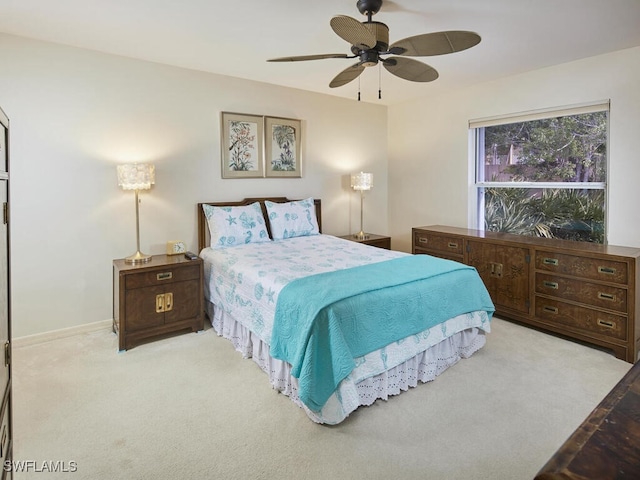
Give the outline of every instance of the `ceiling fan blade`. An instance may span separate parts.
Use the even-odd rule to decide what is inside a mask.
[[[439,75],[437,71],[430,66],[416,60],[400,57],[391,57],[382,61],[385,68],[394,75],[409,81],[420,82],[428,82],[436,80]]]
[[[369,49],[374,47],[377,42],[375,36],[367,27],[357,20],[351,17],[342,15],[337,15],[330,20],[330,24],[335,33],[350,44],[361,48],[362,49]]]
[[[295,56],[275,58],[266,60],[269,62],[289,62],[302,61],[323,59],[334,58],[351,58],[346,54],[318,54],[314,55]]]
[[[329,86],[332,88],[340,87],[350,82],[355,79],[364,71],[365,67],[359,63],[357,63],[340,72],[330,83]]]
[[[409,37],[395,42],[390,46],[389,50],[392,54],[407,56],[432,56],[453,53],[468,49],[480,43],[481,38],[477,33],[466,31],[443,31]]]

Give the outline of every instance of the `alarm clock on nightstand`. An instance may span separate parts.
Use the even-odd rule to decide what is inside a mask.
[[[168,241],[167,243],[167,247],[166,251],[167,255],[171,255],[184,254],[186,251],[186,247],[183,241]]]

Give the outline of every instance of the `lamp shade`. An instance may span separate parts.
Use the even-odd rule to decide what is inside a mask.
[[[150,189],[152,184],[155,184],[155,166],[151,164],[139,163],[135,163],[131,164],[117,165],[118,185],[124,190],[146,190]]]
[[[359,173],[351,175],[351,186],[354,190],[359,191],[363,191],[370,190],[373,186],[373,173],[365,173],[361,172]]]

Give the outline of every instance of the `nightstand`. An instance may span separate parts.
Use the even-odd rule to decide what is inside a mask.
[[[154,255],[149,263],[138,265],[127,264],[124,259],[113,260],[113,331],[118,334],[120,351],[131,348],[147,338],[185,330],[199,331],[204,329],[203,259],[189,260],[182,255]]]
[[[367,238],[363,239],[359,239],[353,235],[348,235],[340,236],[340,238],[360,243],[390,250],[391,237],[366,233]]]

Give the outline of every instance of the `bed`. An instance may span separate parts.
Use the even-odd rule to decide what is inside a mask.
[[[204,261],[205,307],[215,333],[231,341],[244,358],[250,358],[266,373],[273,388],[289,397],[316,423],[338,424],[359,408],[430,381],[463,358],[468,358],[484,346],[494,308],[490,298],[475,269],[459,263],[424,255],[413,255],[370,246],[321,233],[321,203],[319,199],[290,200],[284,197],[249,198],[236,202],[210,202],[197,204],[199,255]]]

